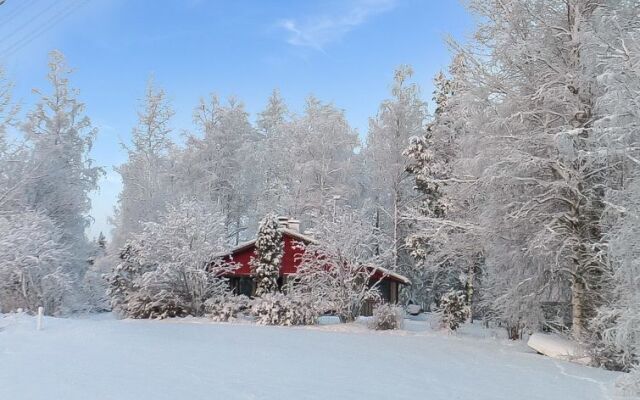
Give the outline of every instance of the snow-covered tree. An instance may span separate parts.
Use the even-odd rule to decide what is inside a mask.
[[[595,105],[595,110],[604,117],[594,122],[595,129],[600,132],[603,143],[607,148],[607,187],[606,200],[607,208],[603,223],[606,232],[605,237],[608,244],[608,259],[613,270],[614,288],[609,294],[607,301],[599,310],[597,317],[590,325],[595,361],[609,368],[626,370],[637,369],[623,382],[630,392],[640,396],[640,375],[637,371],[640,360],[640,282],[640,248],[637,240],[640,229],[640,115],[638,105],[640,101],[640,22],[637,5],[632,2],[619,2],[605,1],[605,6],[596,11],[600,18],[595,28],[600,45],[607,50],[603,57],[604,69],[598,78],[602,86],[602,94]]]
[[[368,221],[356,213],[345,213],[335,219],[325,219],[318,222],[313,230],[317,241],[305,245],[301,243],[299,245],[304,251],[297,273],[290,279],[290,292],[309,296],[319,303],[319,308],[333,311],[344,321],[352,321],[359,315],[366,301],[379,301],[378,281],[373,279],[376,272],[371,266],[379,265],[378,261],[388,255],[378,253],[376,247],[378,231],[372,221]]]
[[[138,318],[162,318],[170,316],[201,315],[204,311],[204,303],[208,298],[224,294],[228,291],[228,285],[222,275],[232,267],[213,258],[224,249],[225,230],[224,219],[219,211],[211,210],[208,206],[192,200],[185,200],[174,206],[169,205],[166,212],[162,214],[158,222],[149,222],[144,224],[143,231],[133,236],[123,249],[120,257],[122,261],[108,277],[110,286],[109,291],[113,307],[123,315]]]
[[[172,197],[172,181],[169,154],[173,146],[171,138],[172,129],[171,122],[174,112],[163,89],[157,87],[151,78],[147,84],[145,96],[138,111],[138,124],[132,129],[132,146],[123,145],[128,155],[128,161],[115,169],[121,176],[123,188],[119,196],[114,222],[115,226],[113,242],[116,248],[120,248],[128,239],[131,235],[139,232],[145,222],[156,222],[165,205]]]
[[[413,74],[412,67],[402,66],[395,71],[394,82],[391,90],[392,98],[382,102],[376,117],[370,119],[366,147],[364,151],[364,166],[367,176],[367,195],[376,204],[375,215],[376,224],[384,235],[382,246],[392,246],[393,250],[389,267],[394,270],[400,269],[405,273],[408,269],[410,261],[407,256],[404,246],[408,228],[403,217],[406,209],[416,197],[407,167],[409,162],[403,153],[412,137],[424,137],[427,117],[426,105],[420,98],[420,90],[416,83],[408,83]]]
[[[413,266],[406,271],[414,283],[409,289],[410,298],[426,307],[438,303],[443,294],[452,289],[462,289],[460,276],[465,275],[468,303],[473,302],[473,286],[480,250],[477,240],[468,228],[472,201],[466,189],[470,181],[463,168],[457,168],[456,163],[461,156],[460,138],[465,130],[465,118],[462,108],[465,93],[462,81],[465,68],[461,57],[455,57],[449,70],[449,77],[439,72],[434,79],[434,96],[435,112],[423,136],[412,136],[404,153],[408,160],[407,169],[413,179],[418,198],[405,211],[404,218],[412,223],[413,230],[406,239],[406,246],[413,259]]]
[[[474,170],[473,198],[473,213],[466,223],[475,227],[481,239],[491,294],[490,306],[506,315],[510,314],[534,329],[539,327],[538,311],[542,301],[572,301],[573,337],[583,339],[589,322],[607,290],[609,273],[600,221],[604,207],[605,157],[594,122],[603,117],[594,107],[600,95],[598,77],[604,65],[592,61],[602,57],[605,47],[597,45],[595,25],[599,18],[600,2],[576,0],[562,1],[524,1],[496,2],[488,0],[475,0],[469,4],[484,20],[477,31],[475,43],[461,50],[467,70],[463,81],[467,95],[463,109],[468,125],[462,141],[464,153],[458,163],[462,171]]]
[[[332,215],[337,198],[344,202],[353,199],[359,190],[353,179],[353,174],[356,163],[355,149],[359,146],[358,136],[349,125],[343,111],[338,109],[332,104],[325,104],[311,95],[307,100],[304,114],[293,122],[291,137],[293,145],[291,151],[295,163],[289,173],[294,178],[290,184],[287,215],[298,217],[309,226],[313,225],[313,221],[322,216]]]
[[[91,244],[91,249],[89,255],[89,266],[80,283],[80,291],[83,297],[82,305],[78,305],[81,310],[98,312],[105,311],[110,309],[109,298],[107,294],[108,287],[104,276],[109,273],[118,262],[116,255],[111,252],[107,252],[107,239],[101,231],[99,235]]]
[[[2,150],[6,140],[5,136],[7,131],[7,127],[15,124],[15,118],[19,109],[18,106],[13,103],[12,95],[13,85],[6,77],[4,69],[0,68],[0,150]]]
[[[70,301],[70,295],[73,285],[73,276],[70,272],[70,261],[72,257],[67,244],[64,243],[62,231],[56,227],[52,220],[42,213],[30,212],[0,216],[0,312],[7,312],[21,308],[35,313],[40,305],[48,315],[57,314],[67,311],[73,306]]]
[[[265,110],[259,113],[256,123],[258,131],[263,135],[267,137],[277,135],[279,129],[286,124],[289,111],[287,106],[282,98],[279,90],[274,89],[268,100]]]
[[[219,205],[225,217],[229,237],[236,245],[240,240],[242,231],[246,229],[246,218],[255,208],[256,195],[255,190],[259,185],[255,178],[258,174],[254,160],[257,135],[249,120],[243,104],[234,98],[230,98],[225,106],[221,104],[216,96],[212,95],[206,102],[203,98],[194,112],[194,121],[200,134],[188,136],[187,145],[180,161],[180,184],[184,191],[193,195],[201,201]]]
[[[52,87],[52,93],[48,94],[38,91],[42,98],[28,114],[22,129],[32,149],[30,156],[31,183],[25,188],[23,203],[26,209],[43,212],[61,229],[61,240],[68,245],[72,255],[72,262],[79,267],[85,264],[87,245],[85,230],[90,222],[89,212],[91,206],[89,193],[97,189],[97,182],[103,172],[101,168],[95,166],[89,155],[97,130],[92,126],[90,119],[84,114],[85,105],[78,100],[78,91],[70,87],[68,78],[70,70],[60,52],[55,51],[50,54],[48,79]]]
[[[291,173],[295,168],[295,164],[297,157],[295,153],[296,144],[292,134],[292,126],[288,109],[278,90],[274,90],[268,101],[266,108],[258,114],[256,123],[261,139],[257,144],[256,152],[258,161],[257,168],[261,182],[259,193],[257,197],[256,214],[265,216],[269,211],[273,210],[283,215],[290,215],[291,189],[295,176]]]
[[[450,291],[443,295],[440,301],[438,312],[442,326],[452,331],[457,330],[460,325],[466,321],[469,315],[469,308],[466,302],[465,295],[463,292],[455,291]]]
[[[22,198],[26,186],[30,185],[35,175],[31,173],[33,166],[30,166],[26,161],[29,157],[28,149],[21,143],[13,143],[8,137],[8,130],[17,124],[16,116],[19,108],[13,103],[12,96],[12,92],[13,84],[6,78],[2,69],[0,69],[0,214],[18,210],[24,209],[24,202]]]
[[[283,253],[283,247],[282,230],[277,218],[274,214],[267,214],[260,223],[255,246],[255,257],[251,259],[250,264],[256,283],[256,296],[260,297],[270,293],[275,293],[278,289],[278,279]]]

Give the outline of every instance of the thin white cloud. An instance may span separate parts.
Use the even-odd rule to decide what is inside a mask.
[[[343,6],[339,9],[320,15],[309,16],[300,20],[296,19],[288,19],[280,21],[279,26],[288,32],[287,42],[295,46],[308,47],[321,50],[328,44],[339,40],[346,34],[376,15],[391,11],[397,4],[397,0],[351,0],[342,2]]]

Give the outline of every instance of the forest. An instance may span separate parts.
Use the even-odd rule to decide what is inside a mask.
[[[467,308],[461,318],[504,328],[514,341],[534,332],[554,330],[588,347],[594,366],[630,372],[640,388],[640,72],[640,4],[634,0],[470,0],[468,6],[480,22],[468,44],[449,40],[450,66],[434,77],[435,92],[426,95],[414,81],[412,66],[399,65],[389,82],[373,82],[391,89],[364,133],[351,127],[343,109],[310,95],[295,114],[276,88],[259,114],[250,116],[239,98],[222,99],[213,94],[194,100],[193,125],[176,127],[171,96],[150,78],[139,105],[131,142],[122,144],[128,160],[114,168],[124,184],[112,220],[113,232],[92,241],[85,233],[92,220],[90,196],[109,167],[96,165],[89,155],[98,132],[88,115],[63,54],[53,50],[48,66],[49,88],[33,91],[39,101],[27,110],[12,98],[12,81],[5,75],[0,76],[0,313],[20,309],[57,315],[114,310],[127,317],[142,318],[213,314],[226,320],[242,307],[251,307],[265,323],[307,324],[329,308],[348,320],[356,317],[361,303],[376,294],[357,280],[342,279],[361,273],[360,265],[375,264],[408,277],[412,283],[401,291],[401,303],[429,310]],[[310,253],[332,259],[344,270],[319,274],[313,260],[304,260],[300,278],[286,295],[275,292],[272,271],[282,255],[276,216],[298,218],[305,233],[319,240]],[[229,266],[216,262],[215,255],[257,236],[259,257],[253,260],[258,277],[257,301],[228,298],[228,289],[221,275]],[[273,316],[276,305],[289,314]]]

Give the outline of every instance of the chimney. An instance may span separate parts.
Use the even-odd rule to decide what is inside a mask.
[[[278,220],[278,224],[283,228],[289,228],[289,218],[285,216],[280,216],[276,219]]]
[[[290,229],[297,232],[300,232],[300,221],[295,219],[291,219],[288,217],[284,216],[280,216],[279,215],[278,220],[279,225],[283,228]]]
[[[300,221],[296,219],[289,219],[288,222],[288,228],[294,231],[299,232],[300,232]]]

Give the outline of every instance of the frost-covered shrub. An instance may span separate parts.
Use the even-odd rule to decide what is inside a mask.
[[[108,292],[113,309],[125,317],[136,318],[160,318],[187,315],[200,316],[204,314],[205,308],[204,304],[209,298],[227,294],[229,290],[224,274],[233,268],[230,264],[210,258],[223,249],[222,240],[225,234],[221,214],[196,201],[184,201],[175,206],[170,205],[157,223],[146,223],[142,232],[133,236],[125,246],[120,255],[120,263],[106,277],[108,284]]]
[[[317,323],[320,313],[320,309],[317,302],[309,296],[300,296],[286,295],[289,299],[292,310],[293,310],[295,325],[312,325]]]
[[[400,329],[403,327],[404,319],[404,310],[399,306],[398,306],[385,303],[380,305],[373,310],[373,315],[368,327],[371,329],[380,330],[387,330]]]
[[[352,322],[359,316],[363,307],[368,301],[375,302],[380,300],[380,293],[378,288],[375,269],[364,267],[368,264],[376,264],[375,260],[368,253],[368,247],[362,244],[366,242],[364,234],[369,228],[366,224],[357,225],[358,218],[354,217],[352,221],[323,221],[315,226],[318,243],[298,244],[304,252],[297,270],[292,287],[292,291],[316,299],[317,304],[323,303],[324,312],[330,312],[338,316],[344,322]]]
[[[635,329],[630,332],[619,330],[620,320],[621,313],[617,310],[606,307],[601,307],[598,311],[595,318],[591,322],[589,326],[590,333],[586,338],[585,343],[590,350],[590,355],[595,366],[601,366],[611,370],[629,371],[633,365],[637,358],[632,344]],[[631,337],[627,337],[626,333],[631,333]]]
[[[146,290],[132,292],[126,299],[127,301],[126,316],[133,318],[147,319],[160,319],[176,317],[185,317],[190,314],[190,310],[186,307],[181,299],[173,293],[165,290],[162,290],[156,293],[152,293]]]
[[[629,373],[620,378],[616,382],[616,386],[619,391],[623,394],[632,398],[640,397],[640,366],[637,366]]]
[[[460,325],[466,321],[469,316],[469,308],[466,303],[464,293],[457,291],[450,291],[442,296],[439,307],[438,312],[442,326],[454,332]]]
[[[43,306],[46,314],[59,314],[68,310],[73,286],[73,270],[70,261],[73,257],[68,246],[63,243],[63,233],[52,220],[42,213],[26,212],[9,215],[0,215],[0,312],[7,312],[21,308],[35,313],[39,306]]]
[[[279,325],[286,326],[315,324],[319,314],[312,301],[304,297],[288,296],[281,293],[263,295],[263,297],[254,299],[251,309],[251,313],[256,319],[256,323],[263,325]]]
[[[250,306],[250,300],[247,296],[241,295],[235,296],[231,295],[225,296],[216,296],[207,300],[205,303],[205,314],[213,320],[219,322],[225,322],[237,318],[242,312],[247,310]]]

